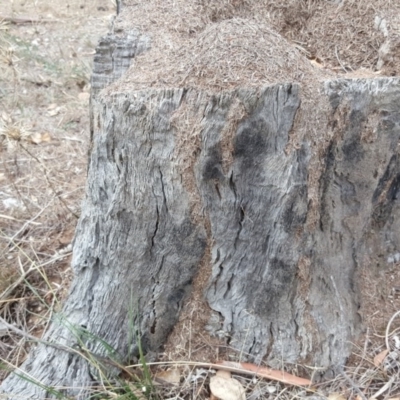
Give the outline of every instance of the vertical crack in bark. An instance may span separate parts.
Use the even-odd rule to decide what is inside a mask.
[[[249,353],[252,354],[255,346],[256,344],[256,338],[257,337],[253,336],[253,340],[252,343],[249,348]]]
[[[151,239],[151,248],[153,251],[154,247],[154,240],[157,234],[159,226],[159,211],[157,203],[156,205],[156,220],[154,230]]]
[[[222,298],[226,299],[228,294],[230,293],[232,286],[232,285],[234,278],[234,273],[232,273],[226,284],[226,290],[222,297]]]
[[[151,334],[155,334],[156,332],[157,322],[157,318],[156,303],[154,299],[154,288],[152,293],[153,297],[152,305],[154,314],[154,320],[150,328],[150,332]]]
[[[236,186],[233,179],[233,171],[231,171],[229,178],[229,187],[231,188],[232,192],[233,193],[235,198],[235,203],[237,199],[237,195]]]
[[[195,174],[195,166],[201,151],[201,135],[203,115],[209,99],[206,95],[200,96],[193,91],[185,91],[180,104],[173,114],[170,120],[171,126],[175,128],[175,142],[174,157],[177,161],[179,172],[182,178],[182,183],[187,193],[189,200],[191,212],[191,218],[194,224],[199,225],[205,225],[205,220],[204,209],[202,206],[202,202],[197,185]]]
[[[234,242],[234,248],[236,251],[237,247],[237,244],[240,237],[241,232],[243,227],[243,223],[245,216],[244,209],[242,205],[240,205],[239,208],[238,212],[239,214],[238,223],[238,227],[236,235]]]
[[[267,347],[266,352],[266,357],[268,357],[271,355],[275,340],[273,332],[273,322],[270,322],[269,325],[268,329],[269,333],[269,338]]]
[[[100,273],[99,268],[100,270],[100,261],[97,257],[91,269],[91,275],[87,290],[88,296],[88,311],[89,319],[91,314],[93,303],[93,301],[95,296],[95,292],[94,288],[99,278]]]
[[[220,134],[220,139],[219,144],[221,155],[221,168],[224,175],[226,176],[231,169],[234,158],[234,140],[238,128],[241,122],[245,120],[248,116],[248,114],[244,104],[236,95],[233,99],[230,99],[229,108],[225,118],[225,122]]]
[[[216,192],[219,199],[220,200],[222,199],[221,194],[219,189],[219,185],[218,181],[215,181],[214,183]]]
[[[211,255],[212,239],[209,215],[200,193],[196,167],[202,155],[202,133],[204,126],[206,110],[212,100],[208,94],[189,90],[181,104],[174,114],[171,123],[176,129],[175,157],[178,160],[177,164],[182,178],[182,184],[188,196],[190,207],[191,221],[205,233],[205,247],[203,255],[191,284],[191,293],[185,299],[185,304],[180,300],[177,305],[181,311],[179,320],[170,336],[165,350],[170,353],[172,358],[180,358],[181,354],[177,353],[176,343],[183,341],[182,345],[190,341],[189,346],[195,346],[204,347],[203,338],[198,335],[193,336],[193,332],[203,331],[209,316],[210,310],[203,294],[211,273]],[[191,331],[187,332],[189,326]],[[210,342],[214,341],[210,337]]]
[[[161,168],[159,168],[160,178],[161,182],[161,186],[163,197],[163,203],[166,209],[167,214],[168,212],[168,207],[166,195],[165,191],[164,182],[163,174],[162,173]]]
[[[160,264],[157,270],[152,277],[152,295],[151,293],[152,299],[152,308],[154,315],[154,320],[151,326],[150,327],[150,332],[151,334],[155,334],[157,330],[157,310],[155,294],[156,290],[160,283],[158,278],[159,278],[160,271],[162,270],[164,263],[165,256],[163,255],[162,254]],[[157,211],[158,213],[158,209],[157,207]]]

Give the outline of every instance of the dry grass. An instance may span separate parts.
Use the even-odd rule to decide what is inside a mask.
[[[86,172],[88,133],[88,104],[92,56],[99,36],[107,31],[108,19],[114,12],[114,5],[109,0],[82,3],[77,1],[61,2],[36,1],[28,2],[10,1],[0,9],[0,298],[0,317],[27,333],[40,337],[59,301],[66,295],[70,280],[70,265],[71,243],[84,192]],[[0,328],[2,338],[0,349],[0,357],[16,365],[20,364],[26,356],[29,346],[26,339]]]

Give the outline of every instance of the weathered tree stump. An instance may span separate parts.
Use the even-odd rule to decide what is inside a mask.
[[[328,80],[313,86],[320,108],[313,108],[310,90],[301,95],[301,84],[238,85],[230,90],[197,86],[132,88],[124,59],[149,51],[151,42],[135,32],[125,36],[121,32],[102,41],[94,70],[92,113],[93,139],[88,176],[87,193],[74,243],[73,266],[75,277],[70,294],[59,319],[54,321],[43,339],[57,344],[56,348],[39,343],[21,369],[44,385],[55,387],[70,387],[63,392],[84,400],[90,387],[98,382],[97,370],[78,354],[61,347],[86,348],[100,360],[111,356],[101,340],[116,349],[112,356],[124,362],[137,354],[137,344],[132,338],[132,331],[138,331],[145,351],[159,351],[191,301],[202,308],[201,333],[219,337],[220,342],[240,350],[254,361],[264,360],[273,366],[283,362],[304,362],[326,368],[343,364],[350,352],[350,342],[361,332],[362,323],[359,311],[362,297],[359,272],[361,268],[382,265],[400,249],[399,200],[400,81],[396,78],[352,80]],[[11,374],[0,387],[4,393],[32,398],[52,397],[50,392]],[[116,86],[99,91],[122,75]],[[108,372],[111,376],[117,369],[109,367]]]

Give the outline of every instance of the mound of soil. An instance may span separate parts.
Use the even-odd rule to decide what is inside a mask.
[[[357,2],[317,1],[299,1],[291,0],[283,4],[273,0],[226,0],[222,1],[204,0],[191,1],[177,0],[136,2],[127,0],[122,12],[115,22],[115,31],[121,30],[128,31],[136,30],[150,38],[150,48],[137,58],[130,72],[124,79],[124,88],[138,89],[148,87],[196,87],[220,90],[290,81],[308,84],[328,78],[350,74],[354,76],[397,75],[400,57],[400,4],[383,1],[378,3],[367,0]]]

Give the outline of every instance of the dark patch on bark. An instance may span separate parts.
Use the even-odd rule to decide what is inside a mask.
[[[330,185],[333,178],[333,170],[335,162],[336,144],[334,140],[332,140],[327,150],[325,160],[325,167],[324,171],[321,175],[319,182],[321,201],[320,223],[320,227],[321,231],[325,231],[330,223],[330,218],[329,208],[327,205],[328,189]]]
[[[337,109],[341,102],[341,94],[337,92],[333,92],[335,93],[331,93],[331,94],[329,97],[329,101],[332,108],[333,113],[335,113]]]
[[[307,199],[307,185],[301,186],[290,194],[290,198],[287,202],[286,208],[283,215],[283,223],[285,227],[286,232],[293,232],[302,227],[306,220],[307,216],[307,209],[306,205]]]
[[[385,171],[383,175],[379,180],[378,184],[373,194],[372,199],[373,204],[376,204],[383,191],[387,185],[388,181],[392,179],[399,168],[399,158],[397,154],[393,154],[391,158]]]
[[[342,203],[346,205],[351,213],[357,213],[360,207],[360,202],[357,196],[357,191],[356,193],[355,185],[351,182],[344,176],[342,175],[335,175],[335,184],[339,186],[340,190],[340,198]]]
[[[220,150],[218,146],[215,146],[209,149],[207,153],[207,157],[204,165],[202,174],[204,180],[208,181],[209,180],[214,180],[222,179],[223,177],[221,164],[222,162],[222,158]]]
[[[255,166],[259,157],[266,153],[267,148],[267,144],[268,127],[264,120],[260,118],[253,120],[246,124],[243,124],[235,139],[234,146],[234,156],[240,160],[244,168],[249,169]]]
[[[344,161],[345,161],[354,165],[364,157],[364,152],[359,136],[349,135],[349,137],[345,142],[342,147],[343,157],[344,155]]]

